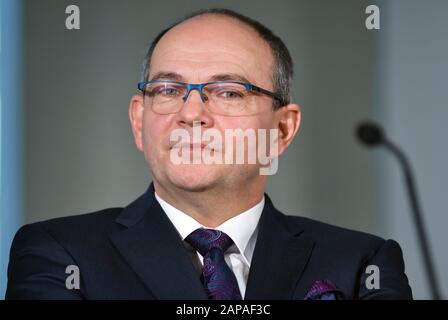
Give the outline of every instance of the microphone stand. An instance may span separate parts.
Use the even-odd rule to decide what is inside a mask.
[[[388,140],[384,138],[382,142],[382,145],[396,155],[402,167],[404,175],[409,198],[411,205],[414,220],[417,230],[420,246],[423,256],[428,279],[433,299],[440,300],[441,298],[439,287],[436,278],[434,266],[431,255],[428,240],[426,234],[423,220],[418,198],[413,176],[410,164],[407,158],[400,148]]]

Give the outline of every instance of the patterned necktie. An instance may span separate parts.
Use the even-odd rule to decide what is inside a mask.
[[[203,267],[201,279],[209,299],[218,300],[240,300],[242,299],[236,278],[234,274],[227,265],[224,258],[224,253],[233,243],[232,239],[226,234],[218,230],[199,228],[186,237],[185,240],[203,256]]]

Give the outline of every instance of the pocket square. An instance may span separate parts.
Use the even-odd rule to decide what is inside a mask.
[[[338,288],[335,284],[328,280],[320,280],[315,282],[311,288],[305,296],[304,300],[343,300],[344,298],[343,292]]]

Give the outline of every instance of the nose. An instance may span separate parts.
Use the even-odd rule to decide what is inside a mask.
[[[201,125],[209,126],[212,122],[210,115],[205,110],[206,107],[204,103],[207,99],[202,96],[198,88],[195,88],[188,91],[183,99],[184,103],[181,109],[178,113],[177,121],[180,126],[188,126],[193,127],[195,122],[200,121]],[[189,94],[193,91],[197,91],[195,93]]]

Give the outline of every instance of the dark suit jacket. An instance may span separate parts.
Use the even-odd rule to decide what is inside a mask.
[[[112,208],[89,214],[55,219],[23,226],[16,235],[11,249],[6,299],[206,299],[199,277],[178,233],[165,214],[154,196],[154,189],[152,183],[147,192],[125,208]],[[269,198],[266,194],[266,200],[259,224],[259,232],[247,283],[245,299],[303,299],[307,292],[317,280],[330,280],[350,299],[412,299],[399,244],[391,240],[386,241],[378,237],[333,226],[300,217],[286,216],[275,209]],[[380,268],[380,290],[368,290],[365,285],[366,276],[365,268],[372,264]],[[68,276],[65,272],[68,265],[78,265],[80,273],[80,289],[68,290],[64,282]]]

